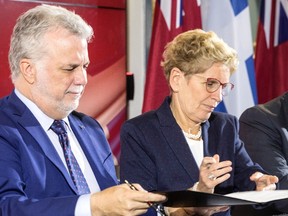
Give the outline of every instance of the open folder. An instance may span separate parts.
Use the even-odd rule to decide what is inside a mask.
[[[173,207],[193,207],[224,206],[245,205],[262,204],[275,201],[287,199],[288,203],[288,190],[261,191],[257,191],[237,192],[224,195],[207,193],[202,192],[192,191],[185,190],[185,191],[160,192],[160,194],[163,194],[167,196],[167,201],[163,203],[164,206]]]

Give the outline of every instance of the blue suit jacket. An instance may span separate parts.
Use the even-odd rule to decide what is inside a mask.
[[[0,100],[0,199],[0,215],[67,215],[74,215],[74,211],[77,200],[76,189],[65,167],[56,151],[45,132],[31,112],[19,99],[13,92],[11,95]],[[102,129],[98,122],[93,119],[81,113],[74,112],[68,116],[70,124],[86,156],[95,175],[101,189],[104,189],[117,184],[112,154]]]
[[[121,145],[120,172],[121,182],[125,179],[131,182],[135,182],[139,183],[146,189],[150,191],[169,191],[184,190],[193,186],[193,184],[199,180],[199,169],[189,148],[181,129],[178,125],[173,116],[169,106],[170,102],[170,97],[166,99],[159,109],[144,114],[128,121],[124,124],[121,130]],[[224,194],[237,191],[255,190],[255,184],[248,179],[254,172],[259,171],[264,172],[260,166],[252,162],[245,149],[238,135],[238,120],[233,116],[223,113],[219,113],[213,112],[208,121],[202,124],[202,134],[204,145],[204,156],[212,156],[217,153],[220,157],[220,161],[227,160],[231,160],[233,169],[230,178],[215,188],[215,193]]]

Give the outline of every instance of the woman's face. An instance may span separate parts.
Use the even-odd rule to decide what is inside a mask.
[[[189,77],[185,77],[183,72],[181,72],[179,80],[179,85],[176,93],[173,93],[173,100],[177,99],[176,100],[178,105],[176,106],[179,112],[187,118],[192,121],[196,123],[200,123],[206,121],[210,117],[211,113],[222,100],[222,86],[220,85],[219,89],[212,93],[210,93],[206,90],[206,86],[207,78],[213,78],[218,80],[222,83],[228,83],[230,76],[230,72],[229,68],[225,65],[221,63],[215,63],[207,70],[204,73],[191,75],[189,80]]]

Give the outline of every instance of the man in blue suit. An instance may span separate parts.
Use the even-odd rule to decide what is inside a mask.
[[[88,49],[88,43],[93,34],[92,28],[78,15],[61,7],[42,5],[34,8],[21,15],[17,21],[12,34],[9,55],[11,76],[15,89],[10,95],[0,99],[0,215],[62,215],[137,215],[145,213],[149,206],[146,202],[160,202],[165,200],[165,196],[145,192],[137,183],[136,187],[141,191],[133,191],[125,184],[116,186],[117,182],[113,161],[112,154],[102,129],[97,121],[81,113],[74,111],[77,107],[87,81],[86,70],[89,64]],[[53,126],[55,119],[62,128],[61,136],[54,132]],[[61,145],[67,145],[63,151]]]

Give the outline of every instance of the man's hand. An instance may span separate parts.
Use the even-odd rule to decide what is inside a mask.
[[[145,213],[149,207],[150,207],[148,203],[157,203],[164,202],[167,198],[163,195],[146,192],[139,184],[133,184],[139,191],[131,190],[128,185],[124,184],[120,184],[122,185],[115,186],[93,194],[92,193],[90,201],[92,216],[123,215],[127,216],[140,215]]]

